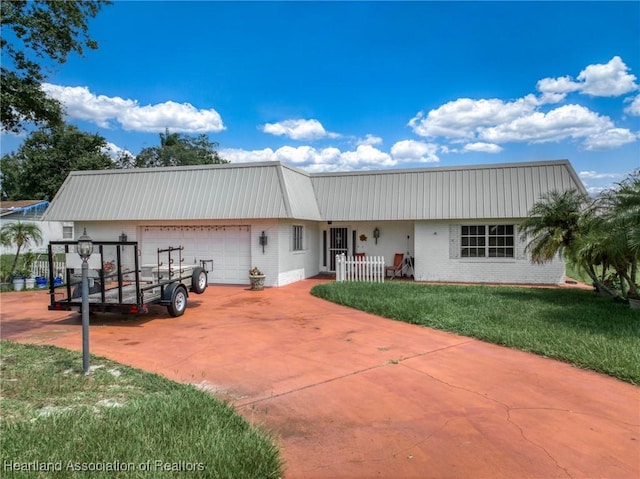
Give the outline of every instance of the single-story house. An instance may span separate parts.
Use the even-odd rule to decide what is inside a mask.
[[[0,225],[16,222],[31,223],[35,223],[40,229],[42,237],[42,244],[30,243],[29,249],[35,252],[46,252],[47,248],[46,245],[52,240],[58,240],[64,237],[69,238],[73,238],[73,222],[66,223],[55,221],[44,221],[42,217],[50,203],[45,200],[21,200],[17,201],[4,201],[0,202]],[[17,250],[15,245],[8,246],[0,245],[0,254],[15,254]]]
[[[518,224],[542,195],[553,190],[586,190],[568,160],[452,167],[327,173],[308,173],[279,162],[265,162],[181,167],[71,172],[45,212],[45,220],[72,222],[76,239],[85,229],[94,240],[115,241],[123,234],[140,244],[142,263],[155,263],[158,248],[182,245],[187,263],[214,260],[210,283],[248,284],[248,270],[257,266],[266,275],[265,286],[279,286],[334,270],[336,254],[384,256],[386,265],[391,265],[397,252],[413,258],[414,278],[419,281],[559,284],[564,280],[565,266],[561,258],[544,265],[532,264],[519,237]]]

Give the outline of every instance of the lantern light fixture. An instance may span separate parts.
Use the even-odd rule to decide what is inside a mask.
[[[259,245],[262,246],[263,254],[265,251],[265,247],[268,243],[268,238],[265,232],[266,231],[262,231],[260,236],[259,237]]]
[[[378,243],[378,239],[380,236],[380,231],[378,227],[376,227],[373,231],[373,235],[376,244]]]
[[[76,252],[85,263],[89,258],[93,252],[93,243],[91,237],[89,237],[87,233],[86,228],[84,228],[83,234],[79,237],[76,246]]]

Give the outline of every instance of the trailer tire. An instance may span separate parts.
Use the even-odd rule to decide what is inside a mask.
[[[208,283],[207,273],[202,267],[197,267],[193,270],[191,286],[191,291],[197,294],[202,294],[206,290]]]
[[[171,294],[170,295],[170,301],[167,307],[169,315],[173,317],[178,317],[184,314],[187,304],[187,300],[188,294],[186,288],[181,284],[176,284],[169,287],[167,293]]]

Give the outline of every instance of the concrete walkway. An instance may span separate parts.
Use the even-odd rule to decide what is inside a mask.
[[[307,280],[293,285],[256,292],[240,287],[212,286],[203,296],[192,295],[185,316],[170,319],[164,308],[153,309],[150,315],[135,319],[103,314],[91,321],[91,353],[203,387],[231,401],[248,420],[263,424],[278,440],[286,463],[285,478],[612,478],[640,478],[640,389],[609,377],[571,367],[566,364],[467,338],[376,317],[312,297],[307,291],[319,280]],[[47,312],[48,294],[39,292],[1,294],[1,338],[81,350],[81,330],[78,313]]]

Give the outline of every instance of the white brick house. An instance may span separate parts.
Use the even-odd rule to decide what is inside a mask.
[[[389,266],[397,252],[414,258],[415,280],[428,281],[555,284],[563,281],[565,265],[560,259],[544,265],[531,264],[519,239],[518,224],[541,196],[551,190],[585,189],[568,160],[442,168],[310,174],[278,162],[270,162],[165,168],[73,172],[67,178],[45,214],[47,220],[73,222],[77,236],[85,227],[94,240],[116,240],[123,233],[140,244],[143,262],[154,262],[156,248],[182,244],[187,261],[214,260],[210,283],[248,284],[247,271],[257,265],[266,275],[266,286],[278,286],[334,270],[336,253],[383,256]],[[260,236],[266,237],[266,245],[261,244]]]

